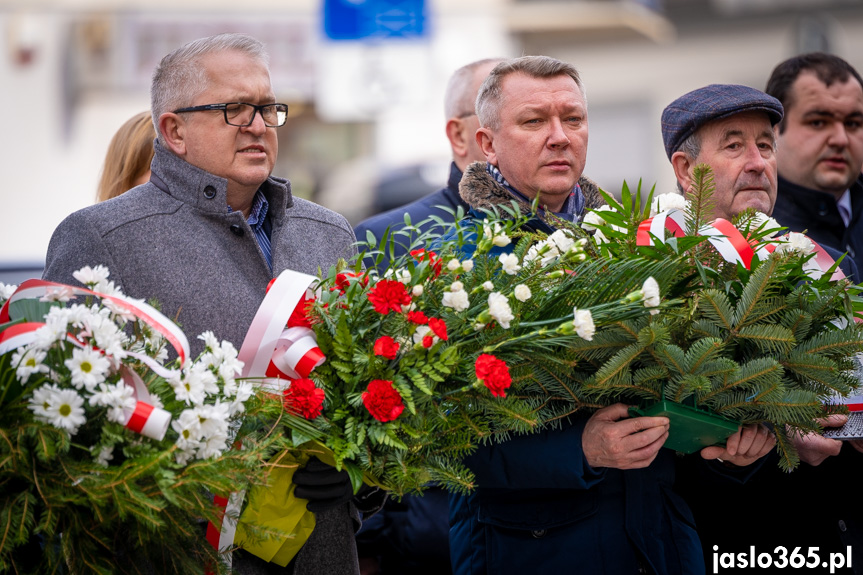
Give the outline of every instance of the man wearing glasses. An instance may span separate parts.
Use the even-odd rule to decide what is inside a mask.
[[[151,91],[152,116],[157,133],[150,181],[118,197],[73,213],[56,228],[48,249],[44,279],[73,284],[73,272],[85,266],[107,265],[111,280],[129,296],[156,299],[166,317],[175,318],[189,338],[193,357],[202,352],[203,342],[195,337],[208,329],[239,348],[272,278],[287,268],[311,274],[353,254],[354,233],[343,216],[292,195],[289,181],[270,175],[278,155],[277,127],[285,124],[288,106],[276,102],[263,45],[249,36],[224,34],[191,42],[164,57],[154,73]],[[358,574],[354,530],[360,518],[347,475],[315,460],[295,474],[296,494],[309,500],[317,522],[311,537],[286,570],[239,552],[233,565],[241,573]]]

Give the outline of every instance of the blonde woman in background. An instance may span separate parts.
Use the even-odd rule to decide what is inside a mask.
[[[119,195],[136,186],[146,183],[150,177],[150,164],[154,155],[153,141],[156,136],[150,112],[140,112],[124,123],[113,137],[108,148],[97,193],[97,203]]]

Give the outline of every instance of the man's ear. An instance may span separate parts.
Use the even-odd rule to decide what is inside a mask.
[[[159,118],[159,126],[162,142],[176,155],[182,157],[186,156],[186,145],[185,140],[186,124],[183,118],[176,114],[172,113],[164,113]]]
[[[497,166],[498,164],[493,142],[494,138],[493,132],[488,128],[482,127],[475,134],[476,141],[479,147],[485,156],[488,163]]]
[[[693,161],[683,152],[679,151],[672,154],[671,163],[675,173],[676,178],[685,194],[690,190],[692,182],[692,176],[691,171],[694,166]]]
[[[460,118],[450,118],[446,124],[446,134],[451,146],[454,156],[465,159],[468,153],[468,138],[473,138],[474,134],[468,134],[466,128],[465,124]]]

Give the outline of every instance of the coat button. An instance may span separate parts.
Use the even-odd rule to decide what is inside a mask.
[[[208,199],[213,199],[216,195],[216,189],[212,186],[209,185],[204,188],[204,193],[203,191],[204,196]]]
[[[238,224],[234,224],[230,226],[230,231],[235,235],[239,237],[241,237],[244,235],[244,231],[242,227]]]
[[[532,536],[537,539],[542,538],[547,534],[547,530],[545,529],[540,529],[538,530],[533,530],[532,532]]]

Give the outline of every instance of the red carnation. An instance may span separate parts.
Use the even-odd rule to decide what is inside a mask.
[[[489,354],[482,354],[476,359],[475,368],[477,378],[482,381],[489,390],[493,396],[502,397],[506,397],[506,389],[510,387],[512,381],[510,376],[508,367],[505,362]]]
[[[325,397],[324,390],[317,388],[312,380],[308,379],[298,379],[292,381],[289,387],[283,392],[285,408],[290,412],[304,417],[310,420],[316,418],[321,414],[323,402]]]
[[[310,317],[310,312],[313,307],[316,298],[305,299],[305,294],[301,300],[294,309],[287,323],[287,327],[301,327],[312,328],[312,323]]]
[[[433,269],[433,277],[436,278],[440,275],[442,267],[442,262],[435,252],[422,249],[419,249],[409,252],[418,262],[427,261],[429,262],[429,266]]]
[[[397,312],[402,312],[401,306],[411,304],[411,299],[410,295],[406,290],[404,285],[400,282],[392,280],[380,280],[368,293],[368,298],[377,312],[383,314],[388,314],[390,310]]]
[[[432,335],[427,335],[422,338],[422,344],[424,348],[431,348],[434,343],[434,339]]]
[[[341,294],[344,294],[350,285],[350,278],[356,279],[362,277],[363,274],[352,272],[344,272],[336,274],[335,283],[335,288],[330,289],[338,289]],[[369,280],[366,275],[362,280],[363,285],[367,285]]]
[[[381,422],[386,422],[395,420],[404,411],[404,405],[401,396],[393,386],[392,381],[382,380],[374,380],[369,383],[366,391],[361,394],[363,403],[374,418]]]
[[[388,336],[382,336],[375,341],[374,350],[375,355],[378,355],[390,360],[395,359],[400,346],[400,344],[394,341],[392,337]]]
[[[436,336],[442,340],[446,341],[448,339],[447,332],[447,327],[444,320],[437,318],[430,318],[428,324],[431,330]]]
[[[421,311],[410,311],[407,315],[408,321],[421,325],[428,323],[428,319],[426,315]]]

